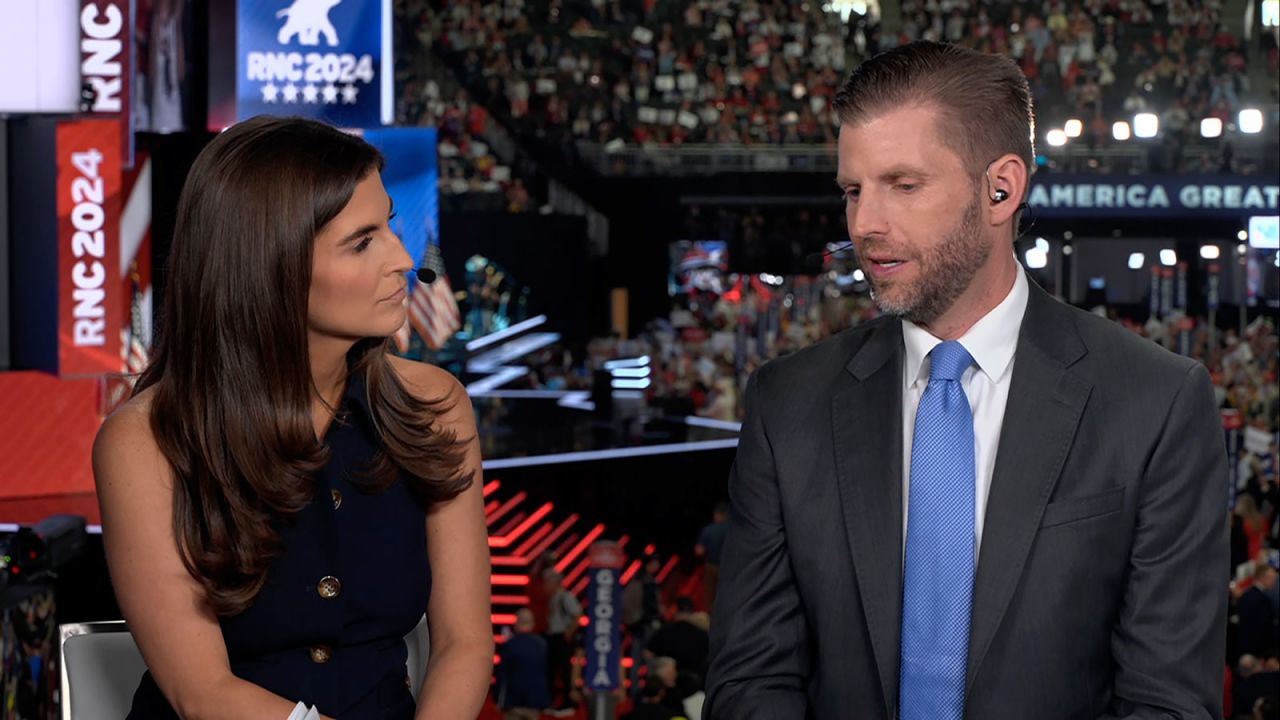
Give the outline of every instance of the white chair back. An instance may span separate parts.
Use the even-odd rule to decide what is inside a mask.
[[[59,625],[61,662],[60,681],[61,720],[119,720],[127,715],[136,689],[146,668],[143,658],[124,621],[107,621]]]
[[[430,654],[430,644],[429,629],[425,613],[419,623],[410,634],[405,637],[408,654],[406,665],[406,671],[410,681],[410,689],[416,701],[424,677]]]

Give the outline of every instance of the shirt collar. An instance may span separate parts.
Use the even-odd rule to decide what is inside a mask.
[[[973,358],[979,369],[994,383],[1003,379],[1012,362],[1029,295],[1028,281],[1020,264],[1016,272],[1015,283],[1005,299],[970,328],[959,340]],[[927,382],[928,376],[927,358],[932,349],[942,341],[911,321],[903,320],[903,335],[905,346],[907,388],[918,382]]]

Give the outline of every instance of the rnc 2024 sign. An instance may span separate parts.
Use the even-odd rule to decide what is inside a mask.
[[[318,119],[346,128],[370,128],[392,122],[391,73],[386,64],[390,62],[390,0],[239,0],[237,20],[237,116],[240,120],[260,114],[297,115]]]
[[[1274,179],[1232,175],[1163,177],[1155,176],[1098,176],[1046,174],[1032,179],[1033,186],[1026,202],[1039,217],[1122,217],[1239,218],[1252,215],[1273,215],[1280,206],[1280,187]]]

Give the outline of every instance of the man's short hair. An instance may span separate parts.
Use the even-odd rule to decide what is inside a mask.
[[[941,116],[936,130],[943,141],[953,146],[975,181],[991,162],[1009,152],[1023,158],[1029,173],[1035,170],[1033,103],[1028,83],[1020,68],[1007,56],[986,54],[958,46],[928,41],[915,41],[879,54],[855,68],[834,98],[833,107],[842,124],[857,125],[894,110],[921,105],[939,108]]]

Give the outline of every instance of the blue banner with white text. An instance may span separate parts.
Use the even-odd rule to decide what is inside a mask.
[[[1228,175],[1176,176],[1139,175],[1135,176],[1083,175],[1043,173],[1033,176],[1027,202],[1035,216],[1045,218],[1122,218],[1126,217],[1207,218],[1237,219],[1254,215],[1275,215],[1280,207],[1280,183],[1276,177]]]
[[[391,122],[391,78],[384,63],[391,62],[389,0],[237,0],[237,119],[243,120],[261,114],[305,116],[345,128],[373,128]]]

